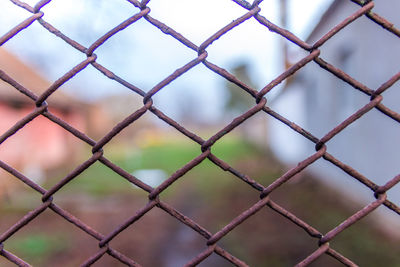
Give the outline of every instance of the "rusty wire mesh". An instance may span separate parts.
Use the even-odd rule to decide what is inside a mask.
[[[98,252],[89,256],[82,266],[92,265],[106,253],[128,266],[141,266],[137,262],[116,250],[109,245],[116,236],[124,234],[124,230],[139,220],[148,212],[154,208],[162,210],[203,237],[207,248],[185,265],[193,266],[198,264],[214,253],[237,266],[248,266],[245,262],[220,247],[218,243],[227,234],[263,208],[270,209],[283,216],[295,225],[301,228],[318,241],[315,251],[297,265],[306,266],[325,253],[346,266],[357,266],[352,261],[336,251],[328,242],[382,205],[400,216],[400,208],[388,199],[385,193],[400,181],[400,174],[383,185],[378,185],[329,154],[326,143],[348,126],[372,109],[376,109],[388,116],[395,122],[400,123],[400,115],[382,104],[382,93],[387,90],[400,79],[400,72],[376,89],[371,89],[324,60],[320,56],[320,50],[325,42],[359,17],[365,16],[395,36],[400,37],[400,30],[394,27],[391,23],[372,11],[374,6],[374,1],[351,0],[355,4],[360,6],[359,10],[333,28],[314,44],[309,44],[288,31],[272,23],[260,14],[260,0],[249,3],[243,0],[233,0],[244,9],[244,15],[225,26],[198,46],[171,28],[151,16],[151,10],[146,6],[150,0],[127,0],[137,9],[137,13],[106,33],[89,47],[85,47],[56,29],[42,18],[44,14],[40,9],[52,0],[41,0],[33,7],[18,0],[10,0],[16,5],[33,14],[0,38],[0,46],[36,21],[48,31],[67,42],[71,47],[85,54],[87,58],[53,83],[43,94],[37,95],[18,83],[4,71],[0,70],[0,78],[31,100],[36,106],[31,113],[19,121],[0,137],[0,144],[39,116],[45,117],[50,121],[58,125],[92,147],[92,156],[72,171],[50,189],[46,190],[4,162],[0,161],[0,167],[42,195],[42,204],[27,214],[0,236],[0,255],[21,267],[30,265],[6,249],[8,239],[46,210],[50,210],[98,241],[99,247]],[[268,107],[268,92],[313,60],[316,64],[370,97],[370,101],[320,139],[295,124]],[[167,85],[198,64],[203,64],[209,69],[238,86],[254,98],[254,107],[239,116],[206,141],[163,113],[153,105],[152,97]],[[314,143],[316,152],[270,184],[263,185],[241,173],[212,153],[213,144],[257,113],[262,113],[275,119]],[[270,197],[270,193],[287,182],[295,175],[317,160],[325,160],[341,169],[371,190],[376,199],[325,234],[282,207]],[[136,121],[146,112],[150,112],[173,127],[188,138],[199,145],[201,152],[197,157],[183,166],[156,188],[152,188],[110,161],[103,154],[103,147],[126,127]],[[96,62],[95,51],[113,35],[140,20],[144,20],[156,27],[163,33],[171,36],[186,46],[198,53],[197,57],[171,74],[147,92],[140,89],[121,78],[108,69]],[[58,88],[90,64],[107,77],[118,82],[143,98],[143,106],[127,117],[99,140],[93,140],[52,113],[46,101]],[[249,186],[260,192],[260,200],[242,213],[217,232],[212,233],[159,198],[162,192],[206,158],[223,170],[231,173],[243,181],[243,186]],[[268,30],[287,39],[309,54],[288,69],[260,90],[256,90],[245,84],[224,69],[207,60],[207,48],[220,37],[248,19],[255,19]],[[149,202],[110,233],[103,234],[52,202],[58,191],[95,162],[100,162],[125,179],[148,193]]]

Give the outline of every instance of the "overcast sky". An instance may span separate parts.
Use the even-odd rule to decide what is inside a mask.
[[[171,37],[165,35],[148,22],[142,19],[111,38],[95,52],[98,56],[97,62],[108,68],[118,75],[142,89],[147,91],[174,71],[196,57],[197,53],[189,49]],[[282,71],[278,45],[281,38],[260,24],[254,19],[250,19],[216,41],[207,49],[209,61],[229,70],[236,64],[243,62],[250,63],[252,78],[259,90]],[[88,47],[103,34],[139,11],[126,0],[54,0],[42,9],[45,14],[43,18],[69,37]],[[149,4],[151,11],[150,15],[171,27],[196,44],[199,45],[211,35],[235,19],[245,14],[246,10],[229,0],[152,0]],[[36,21],[3,46],[37,68],[44,76],[53,81],[85,59],[84,55],[42,28]],[[171,115],[177,114],[176,106],[177,96],[186,96],[193,100],[200,112],[199,116],[208,120],[219,113],[225,101],[220,101],[227,96],[224,87],[225,81],[202,65],[198,65],[190,71],[158,93],[154,98],[156,105]],[[64,86],[63,90],[75,93],[86,99],[94,99],[108,94],[128,92],[115,82],[109,81],[90,65]],[[289,29],[304,39],[312,24],[331,1],[327,0],[315,0],[297,1],[291,0],[289,4]],[[0,10],[8,10],[0,18],[0,36],[31,15],[22,8],[16,6],[9,1],[1,0]],[[278,0],[261,2],[261,14],[274,23],[279,23],[279,13]],[[27,0],[28,4],[34,5],[37,1]]]

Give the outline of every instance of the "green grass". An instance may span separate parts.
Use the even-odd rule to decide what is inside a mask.
[[[35,265],[40,265],[44,262],[50,257],[60,253],[69,248],[69,241],[66,235],[60,233],[56,234],[52,233],[41,233],[31,233],[23,236],[19,236],[8,241],[7,240],[6,249],[14,253],[25,260]]]
[[[231,174],[223,170],[207,159],[202,162],[161,194],[161,199],[174,206],[178,204],[188,216],[195,216],[203,222],[211,224],[211,229],[220,229],[240,213],[258,201],[258,193]],[[291,266],[317,247],[317,239],[312,240],[299,228],[282,217],[267,209],[256,214],[224,238],[222,242],[232,254],[237,255],[253,266]],[[324,233],[336,226],[355,211],[337,200],[337,192],[321,184],[317,178],[307,177],[296,183],[287,183],[272,193],[271,198],[285,208]],[[186,140],[166,140],[139,148],[110,146],[105,147],[106,157],[129,173],[141,169],[161,169],[170,175],[196,157],[201,154],[200,145]],[[398,247],[365,222],[361,221],[337,236],[331,243],[334,248],[362,266],[396,266],[400,259]],[[234,137],[225,137],[212,146],[212,153],[245,174],[256,180],[265,186],[282,174],[284,167],[270,156],[241,139]],[[55,199],[62,194],[70,199],[77,194],[95,198],[112,197],[127,194],[132,197],[117,205],[131,205],[138,193],[146,202],[146,197],[143,190],[134,188],[130,183],[101,163],[98,161],[70,182],[57,193]],[[45,233],[32,231],[22,236],[17,235],[4,243],[7,249],[36,266],[45,266],[44,262],[51,262],[50,258],[70,249],[69,236],[57,232]],[[67,170],[53,179],[52,184],[44,185],[45,189],[57,182],[71,170]],[[38,203],[30,203],[32,209]],[[325,265],[323,260],[320,266],[336,266]],[[35,192],[35,199],[40,200]],[[289,227],[282,223],[287,222]]]
[[[106,155],[106,157],[129,173],[142,169],[160,169],[166,172],[168,176],[181,168],[186,164],[201,154],[200,145],[184,140],[173,140],[139,148],[127,149],[109,148],[112,152]],[[77,177],[65,186],[66,193],[71,191],[90,194],[97,196],[112,194],[116,192],[132,192],[132,187],[129,182],[111,170],[100,162],[96,162]],[[220,140],[212,147],[212,152],[221,159],[231,164],[246,157],[253,157],[259,152],[252,146],[238,138],[233,137]],[[217,169],[214,164],[206,158],[203,163],[195,167],[193,171],[198,176],[208,177],[217,175],[221,175],[221,171]],[[56,181],[66,174],[62,173]],[[208,181],[211,179],[203,179],[203,181]],[[46,187],[52,186],[49,183]],[[205,184],[200,181],[200,184]]]

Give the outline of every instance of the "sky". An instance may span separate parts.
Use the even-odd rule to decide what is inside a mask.
[[[97,62],[146,92],[175,70],[195,58],[197,53],[189,49],[171,37],[165,35],[151,24],[142,19],[111,38],[95,52],[98,57]],[[281,57],[279,49],[281,38],[260,24],[254,19],[250,19],[223,36],[207,49],[209,61],[229,70],[239,63],[249,63],[252,79],[260,90],[282,71]],[[54,0],[41,9],[44,13],[43,19],[71,38],[87,47],[109,30],[136,13],[138,9],[125,0]],[[166,24],[196,44],[199,45],[214,33],[235,19],[245,14],[246,10],[230,0],[151,0],[148,5],[151,9],[150,15]],[[208,121],[220,119],[220,114],[227,96],[225,80],[203,66],[198,65],[155,95],[154,99],[156,106],[171,116],[180,116],[178,107],[184,96],[198,112],[198,118]],[[4,47],[32,65],[44,76],[52,82],[85,59],[85,55],[71,47],[42,28],[39,23],[35,22],[5,44]],[[125,88],[101,75],[90,65],[60,89],[88,100],[94,100],[108,95],[129,92]],[[306,37],[311,25],[331,1],[327,0],[312,0],[302,1],[288,0],[288,28],[294,33],[302,38]],[[29,16],[30,13],[8,1],[2,0],[0,4],[0,10],[7,10],[0,18],[0,36]],[[279,24],[279,11],[278,0],[271,0],[260,3],[261,14],[274,23]],[[27,0],[26,4],[34,5],[37,0]],[[292,46],[293,53],[296,53],[296,47]]]

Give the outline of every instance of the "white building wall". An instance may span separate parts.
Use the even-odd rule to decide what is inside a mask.
[[[320,57],[329,63],[341,69],[370,88],[374,90],[400,71],[400,39],[382,28],[364,16],[356,21],[329,40],[320,48],[321,52]],[[296,114],[300,121],[295,121],[315,136],[321,138],[332,129],[352,114],[369,102],[370,97],[337,78],[332,74],[320,68],[316,62],[312,62],[297,73],[296,81],[292,87],[288,89],[287,95],[280,100],[279,106],[287,106],[287,114]],[[377,184],[382,185],[400,173],[400,124],[379,111],[374,109],[355,122],[327,143],[328,152],[341,161],[351,166]],[[371,191],[361,184],[330,163],[320,159],[308,169],[351,196],[364,201],[373,201],[373,195]],[[318,32],[314,32],[310,43],[314,42],[324,35],[335,25],[360,8],[349,0],[343,2],[321,26]],[[373,10],[385,17],[390,17],[396,25],[400,28],[400,1],[392,1],[378,6]],[[400,114],[400,81],[383,94],[383,104]],[[313,144],[302,137],[303,143],[291,148],[299,160],[315,152]],[[388,198],[400,207],[400,183],[388,192]],[[298,110],[290,110],[290,99],[296,95],[303,104],[303,108]],[[283,160],[294,162],[289,154],[280,156]],[[299,91],[303,92],[303,96],[299,96]],[[397,215],[396,219],[400,222]]]

